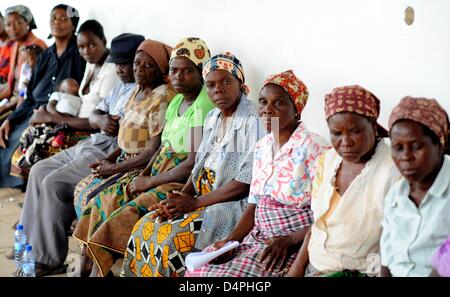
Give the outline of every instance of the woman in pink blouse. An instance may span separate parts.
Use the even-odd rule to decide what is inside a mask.
[[[433,276],[450,277],[450,235],[446,241],[445,241],[434,255],[432,259],[433,270],[430,276]]]
[[[269,276],[279,276],[290,267],[296,256],[296,252],[312,222],[312,216],[310,208],[311,172],[315,159],[328,147],[324,139],[308,130],[300,119],[308,98],[307,87],[290,70],[279,74],[271,75],[265,82],[258,99],[259,115],[270,133],[263,138],[256,144],[254,158],[251,188],[247,207],[235,228],[226,238],[210,246],[205,250],[213,250],[223,247],[229,240],[242,242],[239,247],[217,258],[211,263],[191,272],[187,272],[185,276],[220,276],[237,277],[252,276],[256,277]]]

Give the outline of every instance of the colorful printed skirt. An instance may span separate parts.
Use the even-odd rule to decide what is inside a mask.
[[[142,170],[133,170],[125,173],[118,173],[106,178],[98,177],[92,174],[87,176],[80,181],[76,186],[74,192],[74,205],[76,214],[78,219],[80,218],[89,201],[93,197],[97,196],[100,192],[108,187],[113,185],[119,181],[119,179],[124,180],[129,180],[130,176],[131,179],[138,175]],[[129,154],[122,150],[115,163],[118,163],[133,158],[138,154]]]
[[[80,218],[73,235],[74,237],[87,246],[87,254],[96,264],[99,268],[102,276],[106,275],[110,270],[116,258],[116,253],[124,255],[128,239],[134,226],[142,216],[148,213],[148,207],[164,199],[167,192],[175,189],[180,190],[185,184],[177,183],[170,183],[159,186],[139,195],[130,196],[127,191],[128,184],[138,173],[125,175],[118,179],[116,183],[104,189],[97,195],[89,201]],[[181,163],[187,158],[187,154],[183,153],[175,153],[166,148],[157,157],[153,164],[145,169],[142,174],[147,175],[154,176],[160,173],[168,171]]]
[[[39,161],[50,157],[58,153],[75,145],[80,141],[85,139],[90,136],[90,132],[84,131],[70,131],[65,133],[63,144],[58,147],[53,147],[50,143],[54,137],[50,137],[38,145],[34,142],[26,148],[26,153],[29,156],[26,158],[25,153],[21,148],[20,144],[13,154],[11,160],[10,175],[21,178],[27,179],[32,166]],[[23,133],[20,141],[23,142],[23,139],[27,137],[34,128],[30,126]],[[26,161],[28,158],[30,162]],[[28,157],[33,156],[32,158]]]
[[[185,265],[184,260],[186,255],[192,251],[203,221],[204,207],[174,219],[161,223],[156,223],[146,215],[134,226],[129,240],[127,246],[121,276],[161,277],[176,276],[183,276],[185,269]],[[203,196],[212,191],[212,186],[215,180],[215,174],[212,170],[203,169],[196,183],[196,192]]]
[[[313,220],[309,204],[300,209],[293,205],[285,205],[273,199],[269,196],[262,196],[257,205],[255,212],[255,225],[250,233],[245,237],[240,246],[235,250],[233,259],[223,264],[208,264],[191,272],[187,272],[184,276],[195,277],[274,277],[281,276],[287,272],[297,256],[297,252],[292,253],[284,267],[276,266],[272,272],[265,269],[266,263],[260,261],[260,257],[267,246],[266,242],[276,236],[286,236],[311,225]],[[212,250],[211,244],[206,250]]]

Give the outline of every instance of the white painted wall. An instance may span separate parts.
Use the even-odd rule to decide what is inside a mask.
[[[16,1],[2,0],[0,6],[2,12],[8,6],[21,3],[29,6],[34,13],[39,29],[35,31],[41,38],[49,34],[48,18],[51,8],[61,2],[77,7],[80,12],[81,22],[93,17],[103,24],[109,41],[118,34],[126,32],[141,33],[147,37],[165,42],[173,46],[183,36],[199,36],[207,42],[213,54],[223,50],[231,50],[243,62],[252,100],[256,98],[263,81],[268,74],[292,68],[310,89],[310,99],[303,115],[303,119],[309,127],[328,138],[328,132],[324,118],[323,105],[324,95],[335,87],[346,84],[360,84],[375,93],[382,102],[381,123],[386,125],[391,108],[405,95],[434,97],[450,112],[450,1],[446,0],[216,0],[107,0],[77,1],[49,0],[45,1],[27,0]],[[407,26],[403,20],[406,6],[412,6],[417,14],[413,26]]]

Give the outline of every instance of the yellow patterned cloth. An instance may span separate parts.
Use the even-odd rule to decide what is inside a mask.
[[[149,147],[149,143],[151,138],[160,134],[164,128],[165,120],[165,112],[171,100],[176,94],[172,87],[166,84],[162,84],[151,91],[145,100],[137,101],[136,96],[140,90],[139,86],[136,88],[126,106],[125,115],[121,123],[118,135],[118,146],[124,151],[129,154],[137,154]]]
[[[161,223],[156,223],[146,215],[137,222],[132,231],[127,247],[121,275],[126,276],[157,277],[183,276],[185,271],[185,266],[184,262],[185,256],[193,250],[199,232],[203,221],[204,208],[199,208],[194,211],[168,221]],[[215,180],[215,172],[204,168],[195,185],[196,190],[199,194],[204,195],[212,191],[212,186]]]
[[[195,65],[201,68],[204,62],[210,58],[210,51],[206,43],[202,39],[194,37],[189,37],[181,39],[172,51],[171,55],[170,60],[176,57],[185,57],[192,61]]]

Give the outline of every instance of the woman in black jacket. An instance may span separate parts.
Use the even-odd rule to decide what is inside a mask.
[[[27,94],[27,98],[22,105],[15,110],[3,123],[0,128],[0,188],[7,187],[19,187],[23,185],[23,180],[10,175],[10,161],[13,153],[18,145],[21,134],[29,124],[29,121],[33,114],[34,110],[47,103],[51,93],[56,90],[59,83],[66,78],[74,78],[80,83],[84,73],[86,61],[80,56],[78,51],[75,32],[79,19],[78,11],[72,7],[62,4],[54,7],[51,12],[50,20],[51,34],[55,39],[55,43],[41,54],[34,69],[30,80]]]

